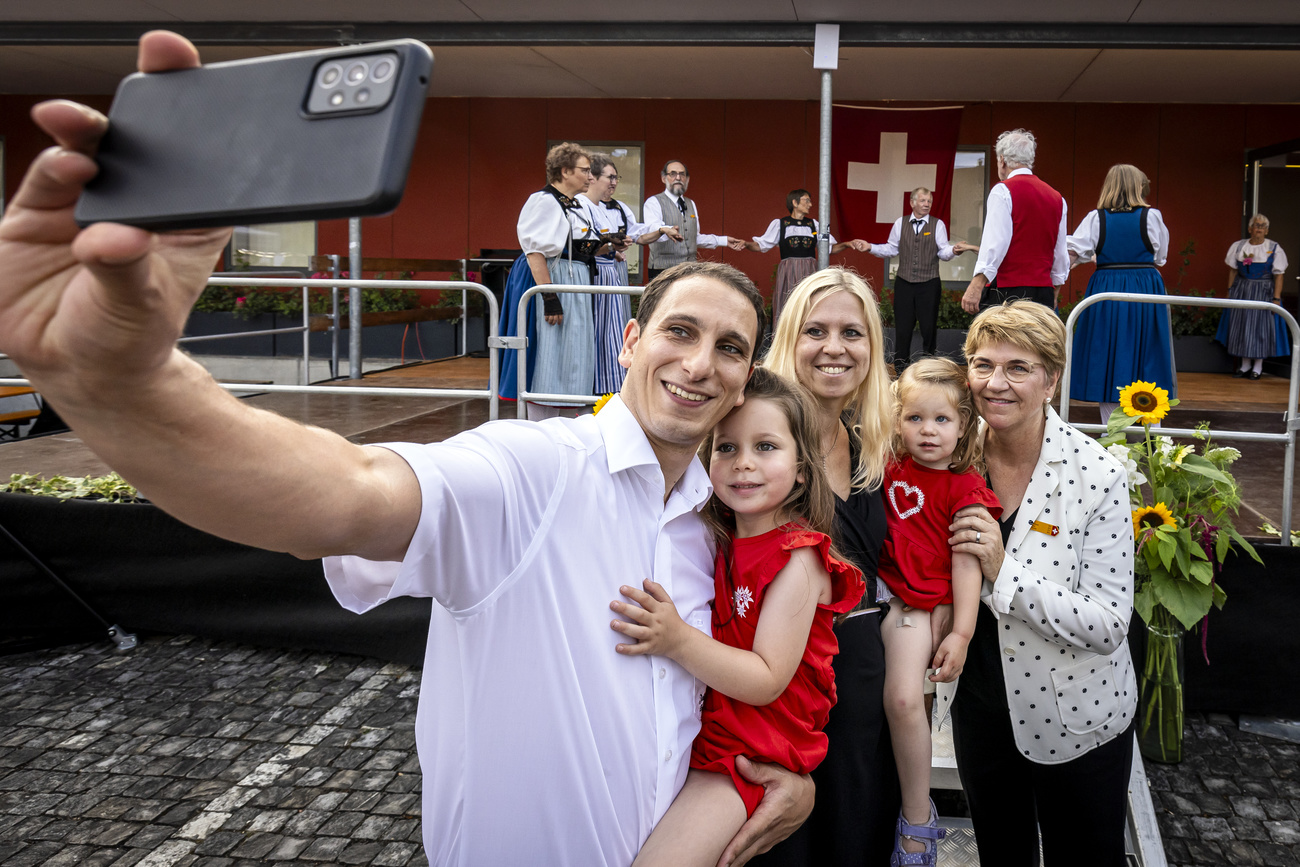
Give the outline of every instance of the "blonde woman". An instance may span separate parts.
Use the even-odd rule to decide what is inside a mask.
[[[1134,165],[1120,164],[1111,167],[1103,185],[1096,210],[1089,212],[1067,242],[1071,266],[1095,260],[1097,266],[1088,284],[1086,296],[1113,291],[1141,295],[1166,295],[1166,290],[1158,268],[1167,261],[1170,235],[1159,210],[1148,206],[1149,182],[1146,175]],[[1104,302],[1083,310],[1077,323],[1071,374],[1071,399],[1100,403],[1103,423],[1118,404],[1119,389],[1139,380],[1152,382],[1176,397],[1177,385],[1168,308],[1164,305],[1116,302]]]
[[[885,515],[880,486],[892,434],[890,379],[883,355],[883,330],[876,302],[868,284],[851,270],[832,268],[814,273],[797,284],[787,300],[763,366],[802,384],[815,398],[821,451],[835,500],[834,540],[849,562],[861,569],[868,588],[862,605],[835,628],[840,650],[834,662],[838,697],[825,729],[829,742],[827,757],[812,774],[818,788],[814,811],[802,828],[757,864],[885,864],[889,861],[900,802],[897,775],[883,707],[884,654],[875,586],[876,567],[886,532]]]

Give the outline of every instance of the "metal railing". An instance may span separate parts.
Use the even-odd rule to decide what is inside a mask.
[[[576,395],[556,394],[527,391],[527,358],[528,348],[526,335],[501,338],[503,348],[518,350],[517,367],[517,418],[526,419],[526,405],[528,401],[545,401],[567,404],[594,404],[600,397],[596,395]],[[532,287],[524,292],[518,303],[516,322],[521,324],[527,321],[527,305],[533,296],[545,292],[583,294],[626,294],[630,296],[640,296],[644,287],[632,286],[612,286],[565,284],[546,284]]]
[[[1214,439],[1285,444],[1285,454],[1283,475],[1281,545],[1290,546],[1296,430],[1300,425],[1297,415],[1297,402],[1300,397],[1300,327],[1292,314],[1275,304],[1248,300],[1158,295],[1138,295],[1126,293],[1106,292],[1084,298],[1073,309],[1066,323],[1068,337],[1066,363],[1062,376],[1059,414],[1063,421],[1069,422],[1069,392],[1074,328],[1081,312],[1088,307],[1104,301],[1171,305],[1220,307],[1242,310],[1264,310],[1283,317],[1291,334],[1291,368],[1287,409],[1283,417],[1285,424],[1285,433],[1272,433],[1257,431],[1213,430]],[[1161,435],[1193,438],[1197,432],[1191,429],[1162,427]],[[1099,424],[1074,424],[1076,428],[1090,433],[1105,432],[1106,426]]]
[[[499,414],[498,379],[499,375],[498,304],[491,290],[480,284],[462,281],[362,280],[283,278],[247,278],[213,277],[207,285],[270,287],[302,287],[304,294],[304,326],[205,336],[197,339],[208,340],[280,333],[304,333],[304,371],[310,359],[308,340],[309,314],[305,299],[310,288],[371,289],[425,289],[473,291],[484,296],[488,313],[489,384],[487,389],[447,388],[400,388],[296,385],[255,385],[240,383],[218,383],[228,391],[245,393],[286,393],[447,397],[454,398],[473,397],[489,399],[489,419],[496,420]],[[31,385],[25,378],[0,379],[0,385]],[[348,327],[360,327],[360,322],[350,322]],[[337,307],[333,325],[337,334]],[[195,338],[181,338],[192,342]]]

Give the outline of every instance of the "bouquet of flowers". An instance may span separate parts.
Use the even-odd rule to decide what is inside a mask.
[[[1138,381],[1121,390],[1120,407],[1111,414],[1102,444],[1127,467],[1135,537],[1135,609],[1147,626],[1147,651],[1142,671],[1139,739],[1145,756],[1161,761],[1177,761],[1180,755],[1183,716],[1181,675],[1178,670],[1184,631],[1201,625],[1202,653],[1206,652],[1207,622],[1211,607],[1222,608],[1227,595],[1217,580],[1225,559],[1235,546],[1259,561],[1253,546],[1234,529],[1233,518],[1240,504],[1240,488],[1228,469],[1241,453],[1235,448],[1213,446],[1207,422],[1196,427],[1196,442],[1179,444],[1151,429],[1179,402],[1153,383]],[[1127,438],[1130,427],[1142,426],[1142,436],[1132,441]],[[1145,743],[1154,725],[1158,726],[1149,752]]]

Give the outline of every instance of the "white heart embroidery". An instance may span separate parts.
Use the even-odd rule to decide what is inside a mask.
[[[925,499],[924,492],[919,488],[911,486],[900,479],[891,483],[888,493],[888,497],[891,505],[900,519],[905,519],[920,512],[924,504]],[[896,497],[896,492],[900,488],[906,496],[915,496],[917,505],[905,510],[900,509]]]

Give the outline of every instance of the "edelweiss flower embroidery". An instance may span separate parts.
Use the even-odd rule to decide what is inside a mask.
[[[738,615],[743,618],[754,601],[752,591],[747,587],[739,587],[735,589],[733,597],[733,605]]]

